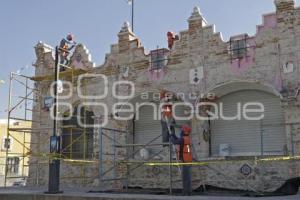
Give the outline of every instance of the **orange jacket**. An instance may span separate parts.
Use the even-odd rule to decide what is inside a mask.
[[[181,144],[177,146],[177,155],[178,159],[182,161],[183,162],[192,162],[193,158],[192,156],[191,143],[190,136],[185,134],[184,134],[182,138],[183,140]]]

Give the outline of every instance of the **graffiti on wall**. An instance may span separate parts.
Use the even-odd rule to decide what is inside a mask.
[[[292,80],[291,78],[287,78],[287,77],[292,76],[296,77],[298,76],[294,73],[297,73],[297,69],[296,71],[294,63],[293,61],[287,61],[289,62],[285,62],[277,72],[275,76],[275,85],[274,85],[277,91],[279,91],[283,97],[288,98],[295,98],[299,95],[300,87],[300,82],[299,78],[295,81],[286,81],[288,80]]]
[[[281,93],[283,97],[291,98],[295,98],[299,95],[300,87],[300,82],[296,83],[291,82],[287,82],[287,84],[285,84],[280,92]]]

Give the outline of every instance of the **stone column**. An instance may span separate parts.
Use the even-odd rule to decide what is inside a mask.
[[[289,30],[287,29],[293,29],[294,25],[295,16],[294,15],[295,8],[295,4],[294,0],[275,0],[276,11],[277,19],[277,24],[279,29],[281,29],[281,32],[285,32]]]
[[[125,22],[118,35],[119,41],[118,39],[118,43],[119,53],[123,53],[129,50],[130,48],[130,41],[137,39],[133,32],[131,30],[130,26],[128,22]]]
[[[195,7],[189,19],[188,18],[189,29],[188,29],[191,35],[192,34],[196,32],[200,29],[202,29],[202,27],[206,25],[206,20],[205,20],[200,12],[200,11],[199,7]]]
[[[207,122],[205,121],[201,121],[195,118],[191,120],[192,126],[192,133],[191,137],[193,142],[193,150],[194,158],[199,159],[209,158],[209,142],[205,140],[203,132],[207,129],[208,129]]]

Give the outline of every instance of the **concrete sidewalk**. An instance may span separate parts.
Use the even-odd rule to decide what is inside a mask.
[[[75,189],[73,191],[69,190],[63,192],[65,193],[53,195],[45,194],[43,189],[23,188],[0,188],[0,200],[251,200],[256,199],[263,200],[267,199],[272,200],[300,200],[300,194],[292,196],[265,197],[256,198],[254,197],[246,197],[228,196],[224,197],[220,196],[193,196],[189,197],[183,196],[153,195],[141,194],[120,194],[98,193],[88,193],[83,191],[79,191]]]

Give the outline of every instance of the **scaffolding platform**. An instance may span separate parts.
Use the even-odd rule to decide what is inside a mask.
[[[60,72],[60,77],[63,78],[75,76],[78,76],[82,74],[88,73],[88,71],[87,70],[79,69],[71,69],[73,70],[68,69],[67,70]],[[54,80],[54,74],[48,74],[50,75],[40,76],[36,76],[29,78],[33,81],[50,81]]]

